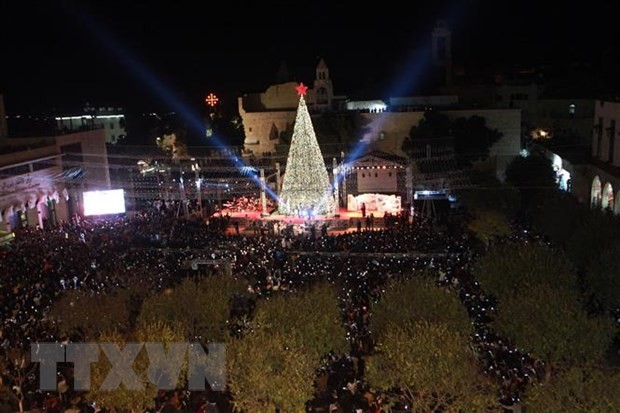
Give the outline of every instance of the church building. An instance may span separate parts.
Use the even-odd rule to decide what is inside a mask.
[[[279,144],[286,143],[286,138],[291,136],[296,114],[299,99],[295,88],[299,82],[285,82],[270,86],[265,92],[245,94],[238,98],[238,109],[242,118],[245,132],[244,155],[262,156],[275,153]],[[320,59],[315,71],[315,77],[312,88],[308,88],[305,97],[309,112],[315,114],[330,111],[342,110],[345,102],[345,97],[335,95],[328,68],[324,60]]]

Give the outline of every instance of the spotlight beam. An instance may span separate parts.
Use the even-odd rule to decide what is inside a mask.
[[[202,120],[198,113],[194,111],[192,107],[178,97],[173,90],[160,79],[154,71],[140,61],[137,57],[98,22],[92,15],[82,8],[78,8],[75,3],[71,3],[71,11],[79,22],[92,34],[97,41],[116,61],[125,66],[128,72],[156,97],[164,101],[185,119],[192,129],[202,134],[204,129]],[[265,184],[257,177],[252,177],[254,182],[275,200],[279,201],[278,196]],[[240,169],[249,167],[235,155],[232,159],[236,167]],[[213,135],[212,139],[217,147],[222,148],[226,146],[219,138]]]

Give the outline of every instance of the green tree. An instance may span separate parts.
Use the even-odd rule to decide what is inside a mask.
[[[349,349],[336,291],[333,286],[327,283],[320,283],[294,295],[276,295],[269,298],[269,300],[259,301],[256,311],[254,324],[267,331],[295,337],[312,356],[317,364],[324,355],[331,351],[338,353],[344,353]]]
[[[493,176],[485,176],[472,172],[471,177],[473,187],[459,190],[456,193],[458,199],[470,213],[475,215],[480,212],[491,211],[501,212],[508,220],[514,219],[520,207],[521,201],[519,191],[513,186],[502,183]]]
[[[462,117],[455,119],[451,125],[451,131],[454,138],[454,143],[455,151],[459,165],[464,166],[470,166],[476,161],[485,159],[489,157],[489,151],[492,145],[498,141],[502,136],[500,132],[487,126],[485,117],[475,115],[468,118]]]
[[[562,286],[577,292],[577,276],[564,255],[543,244],[531,243],[527,244],[519,243],[508,243],[495,246],[476,263],[475,272],[482,287],[485,292],[494,296],[500,301],[516,296],[522,296],[531,290],[543,286]]]
[[[487,211],[478,211],[468,225],[468,229],[481,241],[487,246],[493,239],[509,236],[513,232],[510,224],[505,216],[501,212],[489,210]]]
[[[0,408],[15,406],[20,413],[25,412],[28,391],[28,387],[34,387],[35,373],[38,369],[38,365],[31,362],[29,351],[13,348],[9,348],[3,351],[0,360],[0,370],[2,374],[0,377]]]
[[[398,388],[402,390],[413,411],[436,412],[490,412],[499,410],[496,399],[496,391],[491,382],[480,374],[476,358],[471,350],[468,336],[455,331],[448,324],[419,321],[414,323],[392,324],[378,337],[377,353],[369,357],[366,363],[366,378],[373,387],[386,391],[393,388]]]
[[[513,185],[518,188],[521,194],[523,209],[528,212],[539,204],[548,196],[556,190],[556,181],[555,174],[550,160],[542,155],[537,153],[533,153],[526,157],[518,156],[511,161],[506,170],[506,182]]]
[[[465,336],[472,332],[471,322],[465,309],[455,293],[451,290],[438,287],[428,278],[412,278],[404,281],[394,283],[386,288],[385,292],[377,303],[373,304],[371,309],[370,326],[372,332],[379,338],[392,325],[402,325],[412,321],[425,321],[435,323],[445,323],[453,330]]]
[[[334,287],[326,283],[322,283],[293,295],[276,295],[258,302],[255,317],[252,321],[252,331],[240,339],[231,339],[227,348],[229,384],[234,406],[243,411],[253,412],[279,410],[287,413],[305,412],[305,403],[314,396],[314,384],[316,372],[322,357],[330,351],[338,353],[346,352],[349,348]]]
[[[88,399],[96,401],[101,408],[114,411],[140,411],[153,408],[155,404],[154,400],[158,392],[157,386],[148,377],[148,366],[159,362],[162,360],[151,360],[144,346],[132,362],[132,368],[138,379],[140,389],[129,389],[122,383],[119,388],[111,390],[102,388],[104,381],[112,369],[112,365],[103,352],[100,352],[98,362],[92,363],[91,374],[91,389],[88,393]],[[132,334],[128,335],[116,332],[104,333],[99,338],[98,343],[112,343],[123,349],[127,343],[134,342],[143,343],[147,342],[162,343],[166,352],[172,343],[185,343],[182,333],[170,327],[164,323],[159,322],[147,324],[140,324]],[[186,366],[182,366],[179,376],[179,386],[185,376]]]
[[[323,153],[338,155],[340,151],[347,150],[353,141],[356,134],[356,112],[347,111],[338,113],[330,112],[326,112],[320,115],[320,117],[313,119],[315,126],[316,133],[319,144]]]
[[[235,408],[239,411],[250,412],[273,412],[278,410],[283,413],[304,413],[306,402],[312,398],[314,393],[314,384],[317,362],[303,342],[293,335],[270,331],[269,329],[256,329],[253,333],[247,334],[241,339],[232,339],[227,346],[227,369],[230,391]]]
[[[587,207],[577,201],[573,195],[559,191],[550,194],[540,205],[533,215],[533,225],[541,232],[546,235],[557,244],[565,248],[569,240],[578,227],[575,223],[582,222],[590,212]]]
[[[447,137],[451,135],[450,129],[451,127],[449,117],[440,112],[432,110],[424,112],[424,116],[420,121],[417,126],[413,126],[410,132],[411,139],[415,141],[425,141]]]
[[[130,324],[131,292],[120,289],[107,294],[95,294],[91,292],[82,290],[68,290],[51,306],[50,317],[56,320],[62,334],[82,333],[85,339],[95,339],[102,332],[120,331],[127,330]]]
[[[0,382],[0,413],[13,413],[17,411],[23,412],[23,406],[21,410],[18,404],[14,399],[14,394],[11,390],[8,385],[3,382]]]
[[[605,413],[618,411],[620,407],[620,392],[613,389],[620,389],[620,372],[616,370],[605,370],[595,366],[585,365],[587,366],[577,365],[558,372],[549,383],[534,383],[525,396],[525,406],[533,412],[565,412],[588,413]]]
[[[555,187],[555,174],[550,160],[541,154],[533,153],[525,157],[521,156],[515,157],[506,170],[506,181],[514,185],[519,189],[538,188],[546,189]]]
[[[237,112],[228,111],[221,107],[218,107],[216,111],[209,114],[209,115],[205,120],[206,126],[210,133],[216,136],[221,140],[229,144],[238,146],[243,144],[245,138],[245,134],[242,119]],[[201,146],[205,144],[204,137],[197,136],[197,141],[191,146]]]
[[[582,270],[586,270],[599,256],[608,246],[620,241],[620,217],[598,210],[590,210],[583,219],[575,224],[576,228],[572,235],[566,242],[566,250],[567,254],[576,267]]]
[[[450,120],[445,114],[435,111],[427,111],[417,125],[413,126],[410,131],[409,136],[404,139],[401,149],[410,157],[415,157],[416,152],[420,150],[421,146],[425,151],[425,144],[435,142],[441,139],[449,138],[451,136],[450,129]]]
[[[588,317],[584,311],[576,293],[560,284],[556,285],[541,284],[523,289],[511,295],[506,295],[499,301],[497,313],[492,323],[495,330],[503,336],[511,338],[518,347],[532,353],[537,357],[554,363],[573,362],[599,362],[603,360],[612,343],[615,331],[612,322],[608,319]]]
[[[615,309],[620,307],[620,262],[618,258],[620,255],[620,242],[616,241],[607,248],[603,250],[597,258],[592,261],[586,273],[585,281],[588,289],[593,295],[596,300],[602,305],[605,310]]]
[[[235,295],[244,293],[247,286],[243,281],[227,275],[215,275],[196,281],[187,278],[176,288],[148,297],[143,303],[139,319],[140,323],[150,323],[163,320],[171,325],[178,325],[187,339],[197,339],[203,342],[223,342],[228,334],[227,320],[230,314],[230,299]]]

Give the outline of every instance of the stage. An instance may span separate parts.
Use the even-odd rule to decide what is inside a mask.
[[[258,211],[230,211],[224,208],[221,212],[215,213],[217,217],[224,216],[228,216],[234,229],[235,222],[239,224],[240,233],[247,232],[253,232],[254,228],[265,225],[269,226],[277,223],[284,226],[292,225],[294,226],[309,227],[313,225],[319,230],[323,224],[327,224],[328,232],[331,233],[351,231],[357,230],[358,221],[360,221],[362,228],[366,228],[366,220],[361,211],[347,211],[346,208],[340,208],[339,213],[327,216],[323,215],[308,217],[282,215],[275,210],[270,214],[264,216]],[[375,211],[369,211],[366,216],[370,217],[373,213],[372,229],[383,227],[383,212]]]

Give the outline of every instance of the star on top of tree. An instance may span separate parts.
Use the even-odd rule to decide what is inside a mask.
[[[301,82],[296,88],[297,91],[299,96],[303,96],[305,95],[308,88],[308,87],[303,84],[303,82]]]

